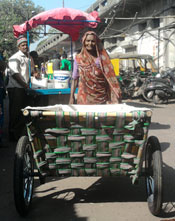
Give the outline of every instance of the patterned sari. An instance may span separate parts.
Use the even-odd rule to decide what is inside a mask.
[[[78,65],[79,77],[79,84],[78,89],[79,87],[77,98],[77,104],[98,104],[115,103],[119,103],[121,100],[121,91],[116,77],[113,68],[112,64],[108,55],[104,48],[100,46],[100,40],[97,36],[95,32],[90,31],[85,33],[83,37],[82,42],[83,46],[81,52],[76,56],[76,60]],[[96,63],[96,59],[88,53],[85,47],[85,40],[88,34],[92,34],[95,36],[97,56],[99,60],[99,67]]]

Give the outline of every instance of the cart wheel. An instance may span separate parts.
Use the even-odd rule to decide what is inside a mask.
[[[155,215],[155,216],[160,214],[162,206],[162,158],[160,144],[157,138],[153,136],[152,136],[148,138],[148,139],[146,147],[145,160],[146,183],[147,198],[148,206],[152,214]]]
[[[39,178],[41,186],[42,184],[46,184],[45,183],[46,178],[44,176],[40,176]]]
[[[19,140],[17,144],[16,149],[14,164],[14,175],[13,179],[14,185],[14,199],[16,208],[18,212],[21,216],[25,216],[28,213],[32,198],[34,181],[34,177],[30,174],[34,172],[34,166],[33,153],[31,145],[27,136],[22,136]]]

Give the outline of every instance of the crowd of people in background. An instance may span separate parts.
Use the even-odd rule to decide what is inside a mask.
[[[63,70],[71,71],[72,69],[72,64],[71,60],[67,58],[67,54],[63,54],[62,56],[58,54],[59,55],[54,55],[53,58],[51,58],[46,61],[39,62],[38,55],[36,51],[31,51],[30,54],[34,62],[34,74],[33,74],[36,78],[39,77],[37,78],[44,76],[49,78],[47,79],[53,79],[53,73],[54,71]]]

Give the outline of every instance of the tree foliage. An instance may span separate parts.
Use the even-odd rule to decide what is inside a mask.
[[[13,31],[13,25],[18,25],[23,23],[35,15],[45,10],[40,6],[35,7],[35,4],[30,0],[0,0],[0,52],[7,58],[17,51],[16,43],[16,39],[14,38]],[[34,42],[34,41],[38,40],[38,36],[35,34],[31,33],[30,36],[30,43]],[[42,27],[38,27],[39,30]]]

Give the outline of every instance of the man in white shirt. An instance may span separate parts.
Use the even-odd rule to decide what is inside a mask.
[[[8,64],[10,71],[9,81],[7,86],[9,101],[9,139],[12,140],[18,140],[21,135],[24,128],[25,124],[24,118],[22,114],[21,109],[30,104],[28,103],[29,99],[28,96],[26,92],[26,88],[29,88],[29,64],[28,47],[27,40],[24,36],[20,36],[17,40],[17,44],[19,51],[17,52],[9,58],[9,60]]]

